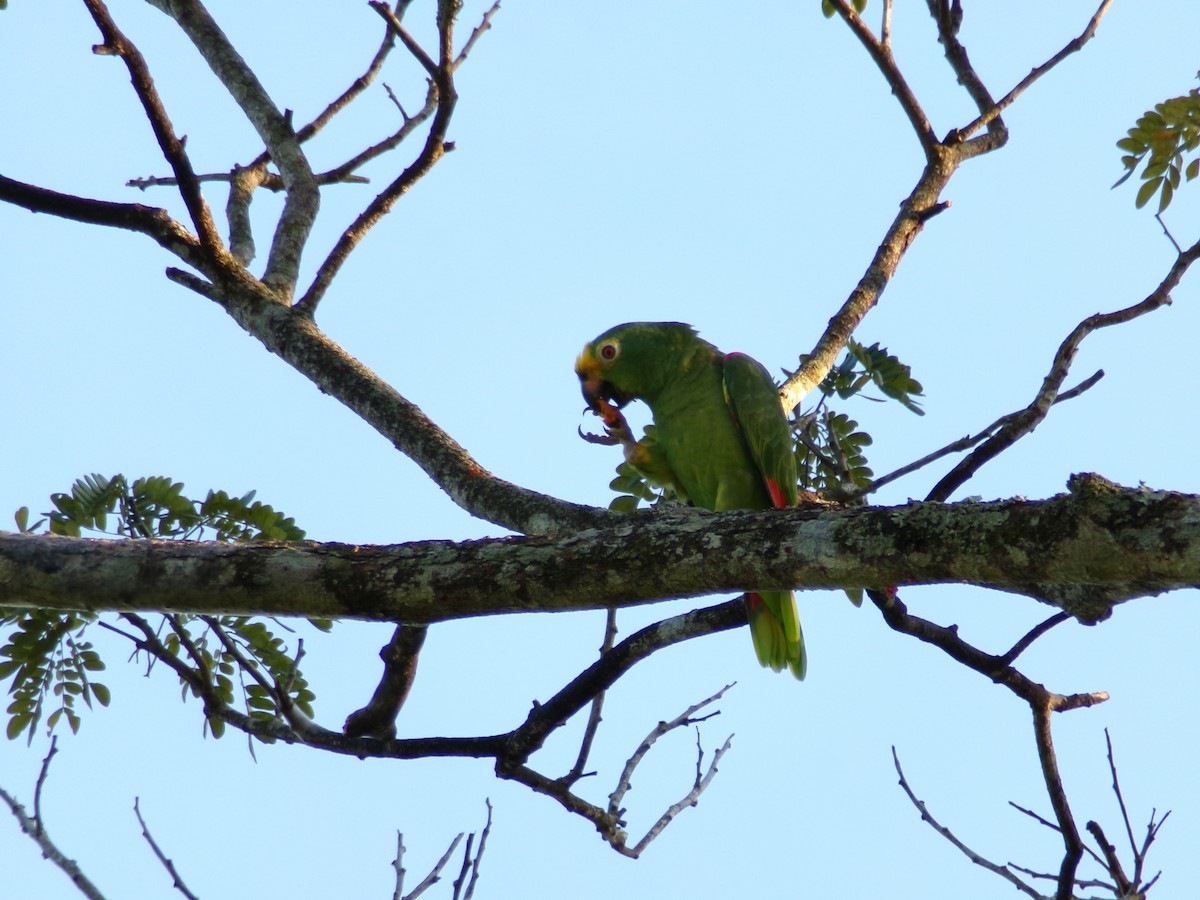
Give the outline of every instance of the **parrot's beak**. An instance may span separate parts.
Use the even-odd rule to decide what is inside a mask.
[[[605,417],[606,408],[621,407],[633,399],[633,395],[621,391],[603,378],[600,364],[589,347],[585,347],[575,362],[575,370],[580,380],[583,396],[589,408],[598,415]]]

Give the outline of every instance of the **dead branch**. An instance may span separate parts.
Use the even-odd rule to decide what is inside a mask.
[[[995,863],[982,856],[965,844],[947,827],[943,825],[930,813],[926,804],[918,798],[910,786],[902,769],[894,744],[891,749],[895,768],[899,778],[899,784],[920,815],[922,820],[928,823],[933,829],[961,852],[973,863],[1004,878],[1020,891],[1037,900],[1044,900],[1040,892],[1018,877],[1008,866]]]
[[[183,144],[176,134],[143,57],[138,49],[118,28],[102,0],[83,0],[103,37],[104,43],[93,48],[98,55],[112,55],[120,57],[128,69],[135,92],[141,104],[165,159],[170,166],[178,183],[180,192],[197,233],[204,256],[212,271],[225,251],[210,211],[203,197],[191,163]]]
[[[56,738],[52,738],[50,748],[41,765],[35,791],[35,809],[33,817],[27,814],[24,807],[4,788],[0,787],[0,797],[9,807],[23,833],[30,837],[38,846],[44,857],[61,870],[81,893],[90,900],[105,900],[104,895],[86,876],[76,862],[65,855],[50,838],[40,812],[40,795],[47,776],[50,762],[56,752]]]
[[[1154,289],[1140,302],[1115,312],[1090,316],[1078,324],[1059,346],[1050,369],[1033,400],[1026,409],[1007,418],[999,430],[947,473],[927,495],[929,501],[945,501],[984,465],[1037,427],[1059,397],[1059,391],[1069,372],[1080,345],[1087,336],[1100,329],[1122,324],[1152,312],[1171,303],[1171,293],[1194,262],[1200,258],[1200,240],[1177,257],[1167,274]]]
[[[179,874],[172,860],[166,856],[152,836],[139,808],[139,799],[135,797],[134,808],[136,817],[142,830],[142,835],[151,848],[154,854],[172,878],[174,887],[189,900],[199,900],[186,885]]]

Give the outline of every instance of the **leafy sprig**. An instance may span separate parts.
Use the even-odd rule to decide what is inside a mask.
[[[1131,177],[1144,162],[1140,177],[1141,183],[1135,201],[1137,208],[1145,207],[1157,194],[1159,215],[1167,209],[1184,180],[1190,181],[1200,175],[1200,155],[1186,162],[1184,154],[1195,151],[1200,145],[1200,87],[1183,95],[1165,100],[1143,114],[1123,139],[1117,140],[1117,147],[1123,151],[1122,163],[1127,171],[1112,187],[1119,186]]]
[[[141,477],[131,483],[122,475],[91,474],[76,480],[68,492],[54,493],[50,499],[53,508],[31,525],[29,507],[20,508],[14,518],[21,533],[48,532],[73,537],[101,535],[130,539],[214,540],[224,542],[304,539],[304,533],[290,517],[254,499],[254,490],[236,498],[223,491],[208,491],[202,500],[186,496],[183,484],[162,476]],[[0,679],[10,678],[7,734],[10,740],[26,732],[30,741],[43,718],[49,733],[64,720],[74,733],[80,725],[78,700],[91,709],[93,700],[106,707],[112,698],[109,689],[88,675],[106,668],[97,651],[83,634],[98,618],[93,613],[27,609],[0,616],[7,643],[0,647]],[[277,714],[278,699],[264,681],[284,690],[291,705],[311,718],[314,695],[284,641],[261,620],[243,616],[204,617],[175,615],[162,617],[162,646],[173,656],[187,655],[187,663],[206,674],[220,699],[232,704],[239,692],[249,716],[270,718]],[[208,725],[217,737],[223,732],[223,722],[210,718]],[[309,620],[318,629],[329,630],[331,620]],[[270,678],[259,680],[255,674],[263,672]],[[181,678],[185,696],[190,688]]]

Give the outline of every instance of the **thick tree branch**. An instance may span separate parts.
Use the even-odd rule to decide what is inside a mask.
[[[417,624],[487,614],[601,608],[762,587],[820,588],[961,582],[1047,598],[1085,623],[1104,619],[1119,600],[1200,584],[1200,497],[1119,487],[1094,476],[1076,476],[1068,494],[1041,501],[1023,500],[950,505],[913,503],[902,507],[632,516],[605,530],[589,530],[565,539],[515,538],[461,542],[428,541],[392,546],[295,543],[226,544],[141,541],[96,541],[23,534],[0,534],[0,605],[124,612],[141,610],[325,616]]]

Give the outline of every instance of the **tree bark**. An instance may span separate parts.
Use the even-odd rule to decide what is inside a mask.
[[[56,536],[0,533],[0,607],[318,616],[419,624],[482,615],[629,606],[669,598],[766,588],[888,587],[912,584],[965,583],[1035,596],[1088,623],[1103,620],[1120,600],[1200,584],[1200,497],[1170,492],[1124,488],[1093,475],[1073,476],[1069,493],[1039,501],[1017,500],[849,509],[633,515],[615,527],[583,531],[564,539],[514,537],[461,542],[431,541],[379,546],[303,543],[215,543],[68,539]]]

